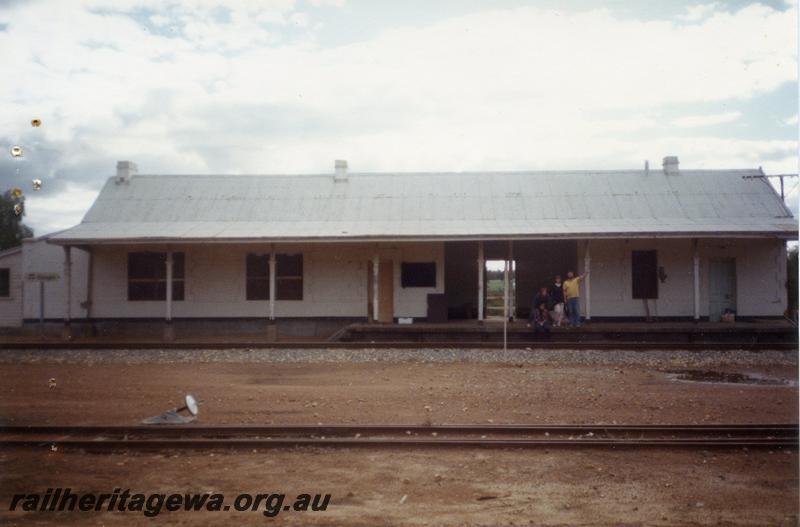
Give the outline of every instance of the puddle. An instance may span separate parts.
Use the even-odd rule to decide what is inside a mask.
[[[691,382],[723,384],[767,385],[772,386],[796,386],[798,382],[787,379],[779,378],[753,373],[744,374],[740,373],[705,370],[671,370],[666,372],[668,377],[673,380]]]

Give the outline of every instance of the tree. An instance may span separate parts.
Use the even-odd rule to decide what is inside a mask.
[[[22,239],[26,238],[33,237],[33,230],[22,223],[22,219],[24,215],[24,204],[25,198],[20,189],[11,189],[0,196],[0,251],[17,246],[21,244]]]

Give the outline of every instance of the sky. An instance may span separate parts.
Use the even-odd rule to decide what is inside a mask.
[[[144,174],[255,174],[332,172],[334,159],[347,159],[353,172],[602,169],[659,167],[664,156],[677,155],[683,168],[763,168],[767,174],[798,172],[798,21],[795,1],[750,1],[522,0],[285,0],[222,2],[213,0],[0,0],[0,48],[4,55],[0,97],[0,191],[17,186],[27,193],[25,222],[39,235],[78,224],[120,159],[134,161]],[[787,181],[790,205],[797,212],[797,178]],[[25,156],[13,159],[10,148],[21,145]],[[42,179],[42,189],[34,192],[30,180]]]

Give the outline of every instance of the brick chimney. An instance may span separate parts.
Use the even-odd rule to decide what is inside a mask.
[[[677,156],[667,156],[663,158],[663,170],[666,175],[679,175],[679,160]]]
[[[138,169],[137,165],[133,162],[129,161],[118,161],[116,169],[116,180],[117,184],[124,183],[128,182],[131,176],[138,174]]]
[[[346,160],[335,160],[335,166],[334,181],[339,182],[346,182],[348,179],[348,164]]]

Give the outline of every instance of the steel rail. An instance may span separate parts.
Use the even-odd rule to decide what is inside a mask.
[[[94,449],[247,448],[280,448],[304,446],[345,447],[591,447],[747,447],[789,448],[798,446],[798,426],[793,424],[655,425],[555,425],[503,424],[485,425],[463,424],[441,425],[256,425],[80,426],[0,426],[0,447],[64,447]],[[488,435],[537,435],[541,437],[494,438]],[[436,437],[440,434],[462,436],[482,434],[481,438],[459,437]],[[550,433],[564,435],[571,434],[570,438],[548,437]]]
[[[256,341],[239,342],[235,341],[215,342],[190,341],[186,342],[141,341],[129,342],[99,342],[76,339],[72,341],[29,341],[21,342],[0,340],[0,349],[121,349],[125,350],[148,349],[168,350],[173,349],[205,349],[209,350],[248,349],[258,350],[285,349],[392,349],[415,350],[421,348],[462,349],[482,349],[488,351],[502,349],[503,343],[490,340],[459,341],[442,339],[390,341],[343,341],[339,342],[317,341],[282,341],[278,342]],[[707,342],[687,341],[653,341],[649,342],[617,340],[533,341],[514,341],[509,342],[509,349],[524,350],[531,347],[533,352],[537,350],[559,349],[605,351],[625,350],[634,351],[667,350],[685,350],[690,351],[723,350],[774,351],[796,350],[798,345],[797,341],[781,342],[756,342],[752,340]]]
[[[581,448],[598,447],[693,447],[716,448],[720,447],[739,448],[797,448],[797,439],[775,438],[770,440],[756,439],[702,439],[692,438],[670,439],[462,439],[397,438],[278,438],[274,439],[186,439],[120,440],[57,439],[44,441],[40,440],[0,440],[0,448],[23,447],[98,449],[178,449],[191,448],[195,449],[262,448],[319,447],[463,447],[481,448],[566,447]]]
[[[582,434],[593,432],[664,433],[762,434],[766,433],[798,435],[799,424],[720,424],[716,425],[702,424],[650,424],[640,425],[618,424],[441,424],[434,425],[392,424],[361,425],[341,424],[318,425],[314,424],[284,425],[262,425],[258,424],[238,425],[207,425],[187,424],[183,425],[91,425],[84,426],[66,425],[14,425],[0,426],[0,434],[42,434],[49,433],[72,434],[100,434],[104,433],[157,435],[164,434],[192,435],[215,434],[342,434],[365,433],[433,433],[511,434],[540,433],[546,432]]]

